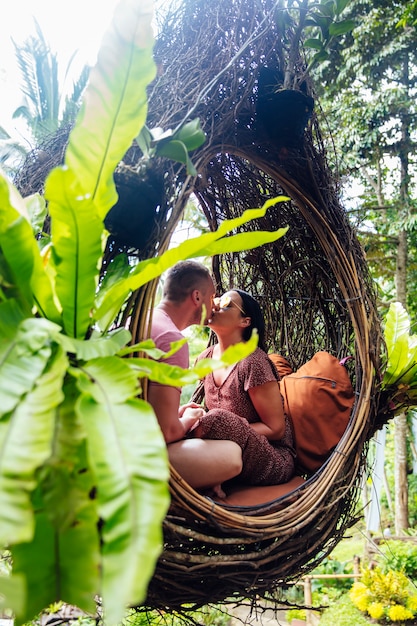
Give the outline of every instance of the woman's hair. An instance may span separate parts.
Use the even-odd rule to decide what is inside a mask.
[[[253,329],[256,328],[259,336],[258,345],[265,353],[267,349],[265,341],[265,326],[263,314],[259,304],[249,293],[239,289],[231,289],[234,291],[241,297],[243,305],[242,307],[246,315],[251,318],[251,322],[249,326],[244,329],[242,337],[245,342],[250,339]]]

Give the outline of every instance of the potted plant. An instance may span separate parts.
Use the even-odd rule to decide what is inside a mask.
[[[352,20],[344,20],[341,15],[350,0],[334,0],[330,2],[325,1],[311,4],[309,0],[301,0],[294,2],[287,8],[278,5],[274,17],[277,24],[277,30],[281,33],[280,42],[276,44],[281,48],[281,67],[262,66],[259,70],[257,97],[257,116],[264,128],[275,142],[286,147],[299,147],[305,129],[315,107],[313,97],[307,93],[306,80],[313,68],[326,60],[329,56],[329,48],[334,39],[352,30],[355,24]],[[305,49],[314,52],[305,60]]]

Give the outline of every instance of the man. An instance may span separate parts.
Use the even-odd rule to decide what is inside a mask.
[[[153,407],[168,447],[169,459],[173,466],[186,481],[194,488],[203,488],[216,487],[223,482],[238,475],[242,468],[242,458],[240,446],[231,441],[183,439],[196,423],[203,410],[192,403],[180,407],[181,389],[150,382],[148,389],[148,401]],[[151,337],[159,349],[168,352],[173,341],[178,341],[184,337],[181,331],[194,324],[205,324],[212,311],[215,288],[209,272],[205,266],[192,260],[178,262],[168,273],[164,286],[163,299],[153,312],[151,331]],[[189,368],[189,351],[187,343],[180,350],[164,361],[184,368]]]

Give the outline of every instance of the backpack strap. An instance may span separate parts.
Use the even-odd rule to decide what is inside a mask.
[[[354,357],[350,355],[351,356],[347,356],[340,360],[339,363],[344,366],[345,366],[348,361],[353,360]]]

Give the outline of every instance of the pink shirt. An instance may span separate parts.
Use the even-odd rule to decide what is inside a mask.
[[[151,334],[151,338],[154,342],[157,348],[167,353],[171,348],[171,343],[185,338],[184,336],[174,323],[167,313],[160,309],[156,308],[153,312],[152,319]],[[182,346],[177,352],[166,359],[162,362],[181,367],[184,369],[189,369],[189,348],[187,343]],[[155,385],[160,384],[150,381],[149,385]],[[181,393],[181,387],[177,390]]]

